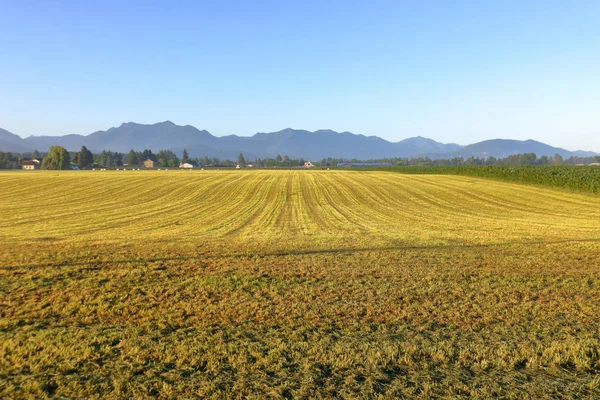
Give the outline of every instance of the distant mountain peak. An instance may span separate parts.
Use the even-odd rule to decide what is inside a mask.
[[[320,129],[312,133],[320,133],[333,134],[337,133],[337,132],[330,129]],[[340,132],[343,133],[347,133],[345,132]]]
[[[179,154],[186,148],[191,157],[214,157],[236,159],[241,151],[247,159],[273,157],[278,154],[311,159],[320,159],[328,157],[343,158],[371,159],[426,156],[432,158],[473,157],[484,157],[493,156],[499,158],[514,154],[533,152],[539,156],[559,154],[566,158],[572,155],[596,155],[591,152],[570,152],[560,148],[556,148],[531,139],[523,141],[499,139],[488,140],[466,146],[461,146],[454,143],[443,143],[421,136],[410,137],[394,143],[376,136],[367,136],[350,132],[339,132],[329,129],[322,129],[312,132],[289,127],[277,132],[265,133],[258,133],[252,136],[242,136],[232,135],[216,137],[205,130],[199,130],[191,125],[179,126],[169,120],[152,124],[140,124],[133,122],[124,122],[119,126],[87,135],[43,136],[31,136],[25,139],[0,129],[0,151],[26,152],[35,150],[46,151],[53,145],[60,145],[71,151],[77,151],[84,145],[93,152],[105,150],[119,151],[125,153],[132,149],[138,150],[149,149],[156,152],[163,149],[174,151]]]

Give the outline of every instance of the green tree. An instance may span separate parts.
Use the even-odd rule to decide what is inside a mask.
[[[242,153],[240,153],[238,157],[238,164],[240,167],[244,167],[246,163],[245,159]]]
[[[86,168],[93,164],[93,154],[84,146],[83,145],[79,153],[78,160],[78,166],[81,168]]]
[[[145,149],[138,158],[139,162],[142,162],[149,159],[155,162],[158,162],[158,157],[155,153],[154,155],[151,150],[147,149]]]
[[[13,152],[0,152],[0,169],[15,169],[20,168],[20,157],[16,154],[11,153]]]
[[[49,170],[63,170],[70,169],[70,159],[69,154],[66,149],[60,146],[51,146],[48,154],[43,160],[42,165],[42,169]]]
[[[133,149],[132,148],[128,154],[127,161],[129,165],[136,165],[139,163],[137,155]]]
[[[486,165],[495,165],[497,163],[497,159],[493,156],[489,156],[486,160]]]
[[[554,165],[562,165],[564,162],[563,158],[560,154],[556,153],[553,159]]]
[[[165,167],[177,167],[179,164],[179,160],[175,154],[170,150],[160,150],[157,154],[156,156],[158,160],[158,167],[164,168]]]
[[[115,154],[114,152],[114,156],[113,163],[109,166],[114,168],[119,167],[123,165],[123,160],[125,156],[123,153],[120,153],[116,152]]]
[[[183,152],[181,162],[184,163],[189,163],[190,161],[190,159],[188,153],[186,149],[184,149]]]

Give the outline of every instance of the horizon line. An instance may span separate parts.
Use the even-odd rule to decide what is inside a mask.
[[[406,137],[397,141],[392,141],[376,134],[365,134],[352,132],[347,130],[339,131],[329,128],[322,128],[312,131],[307,129],[287,127],[282,129],[270,132],[262,131],[258,131],[252,134],[246,135],[234,134],[234,133],[219,135],[213,133],[206,129],[202,129],[190,124],[178,124],[169,119],[152,123],[143,123],[132,121],[122,122],[121,124],[104,129],[96,130],[86,134],[76,133],[67,133],[60,135],[43,135],[29,134],[26,136],[4,128],[0,125],[0,129],[3,129],[24,139],[31,137],[61,137],[74,135],[86,137],[98,132],[106,132],[111,129],[116,129],[127,124],[133,124],[145,126],[151,126],[169,123],[175,126],[182,127],[191,127],[199,131],[204,131],[215,137],[220,138],[229,136],[246,137],[250,138],[258,134],[269,134],[282,132],[286,130],[303,131],[314,133],[322,131],[330,131],[339,134],[348,133],[354,135],[368,137],[375,137],[386,141],[390,143],[398,143],[407,139],[420,138],[432,140],[439,143],[446,144],[455,144],[463,147],[487,141],[498,140],[508,140],[522,142],[533,141],[572,152],[582,151],[589,152],[600,153],[600,148],[598,151],[594,150],[586,150],[579,148],[572,150],[565,147],[561,147],[534,139],[530,138],[526,139],[516,139],[501,137],[486,138],[473,143],[461,144],[453,141],[449,142],[445,142],[439,141],[430,137],[419,135]]]

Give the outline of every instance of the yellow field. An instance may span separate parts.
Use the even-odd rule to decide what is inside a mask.
[[[211,239],[269,242],[290,239],[299,244],[313,246],[316,240],[346,238],[349,245],[365,238],[410,245],[425,244],[493,244],[515,241],[543,241],[600,238],[600,198],[470,178],[441,176],[408,176],[380,173],[360,173],[332,171],[299,171],[205,172],[171,171],[161,172],[132,171],[112,172],[93,172],[13,174],[0,174],[0,184],[4,189],[0,204],[3,216],[0,226],[0,238],[7,240],[38,240],[42,238],[77,242],[94,240],[122,242],[123,238],[135,238],[141,235],[147,240],[172,240],[189,241]]]
[[[419,397],[442,396],[573,397],[600,396],[600,320],[600,197],[465,177],[344,171],[38,171],[29,173],[0,173],[0,313],[0,396],[5,397],[205,397]]]

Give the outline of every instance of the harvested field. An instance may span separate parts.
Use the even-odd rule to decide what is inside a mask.
[[[0,397],[10,397],[188,398],[192,397],[309,398],[476,397],[547,398],[600,397],[600,196],[469,177],[345,171],[255,171],[48,171],[0,173]]]

